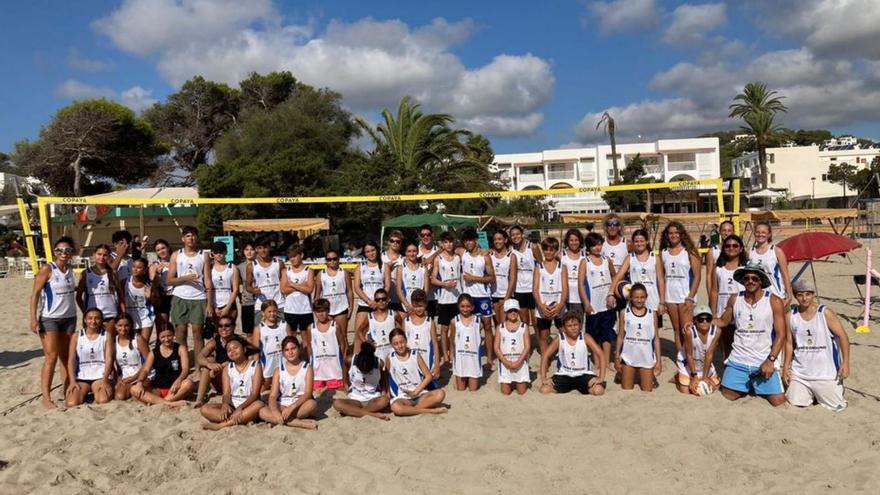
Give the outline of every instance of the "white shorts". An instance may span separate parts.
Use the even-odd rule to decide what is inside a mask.
[[[786,398],[789,403],[795,406],[802,407],[807,407],[813,405],[814,401],[830,410],[837,412],[843,411],[847,406],[847,402],[843,395],[844,389],[842,380],[807,380],[792,376],[790,384],[786,393]]]

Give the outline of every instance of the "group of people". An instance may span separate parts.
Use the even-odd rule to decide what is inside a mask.
[[[96,245],[92,264],[77,281],[69,262],[76,248],[70,238],[62,237],[54,243],[54,259],[37,273],[31,300],[31,328],[41,336],[46,359],[41,374],[42,402],[55,408],[50,394],[56,364],[60,359],[67,407],[77,406],[91,395],[96,403],[133,398],[148,404],[184,405],[193,394],[209,429],[261,421],[315,429],[316,392],[344,391],[332,404],[342,416],[388,418],[388,412],[403,416],[446,412],[440,370],[450,366],[455,389],[476,391],[495,367],[502,394],[526,393],[532,381],[529,361],[533,348],[540,356],[540,392],[603,395],[609,370],[623,389],[653,390],[662,371],[660,331],[664,314],[669,316],[676,350],[676,385],[683,394],[706,395],[718,389],[731,401],[752,393],[766,398],[771,404],[822,405],[834,410],[845,409],[842,381],[849,374],[849,342],[833,311],[815,302],[815,287],[802,280],[792,287],[783,253],[773,245],[769,223],[755,226],[755,244],[749,252],[729,221],[720,225],[720,245],[701,255],[682,224],[671,221],[660,234],[660,247],[654,252],[647,230],[634,230],[627,243],[620,218],[611,213],[603,222],[605,236],[569,229],[562,243],[551,236],[534,245],[519,225],[493,233],[490,249],[480,248],[475,230],[462,231],[458,245],[452,232],[442,232],[436,245],[431,226],[421,226],[417,242],[406,243],[402,232],[390,231],[385,251],[372,241],[364,243],[364,260],[351,273],[340,267],[339,253],[328,249],[321,271],[304,264],[302,247],[290,246],[284,258],[273,256],[268,238],[242,243],[240,265],[229,263],[224,242],[202,250],[195,227],[182,228],[182,247],[174,251],[161,238],[152,243],[156,261],[130,255],[132,236],[124,230],[113,234],[112,245]],[[696,304],[704,264],[709,305]],[[713,364],[719,351],[726,363],[722,374]],[[221,395],[218,403],[207,402],[212,387]],[[354,340],[348,339],[349,318],[354,318]],[[234,332],[240,316],[242,334]],[[198,381],[190,379],[192,362]],[[78,326],[77,307],[84,316]]]

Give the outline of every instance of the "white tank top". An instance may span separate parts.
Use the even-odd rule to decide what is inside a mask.
[[[272,376],[282,360],[282,341],[287,335],[285,328],[285,324],[281,322],[274,327],[269,326],[264,322],[260,322],[260,346],[261,360],[263,368],[263,374],[264,378],[268,378]]]
[[[139,288],[134,285],[132,280],[128,279],[125,283],[126,305],[126,310],[134,321],[134,329],[140,329],[154,325],[155,317],[153,304],[146,298],[146,285]]]
[[[611,284],[611,276],[607,258],[603,256],[600,265],[594,264],[590,257],[586,257],[586,264],[587,270],[585,284],[585,291],[593,309],[593,314],[605,311],[609,309],[607,305],[607,297],[609,293]]]
[[[420,263],[431,256],[437,251],[437,247],[432,244],[430,250],[424,250],[423,246],[420,243],[419,248],[419,259]],[[436,300],[436,289],[433,285],[429,283],[428,286],[428,301]],[[425,267],[426,269],[426,276],[430,278],[433,265],[429,265]]]
[[[729,360],[746,366],[759,367],[770,354],[775,334],[772,308],[770,302],[771,294],[770,290],[764,290],[761,297],[753,307],[745,301],[745,291],[739,293],[734,304],[734,314],[736,325],[732,347]]]
[[[461,260],[457,254],[453,255],[451,259],[447,260],[442,253],[437,258],[439,261],[439,267],[438,280],[443,281],[453,280],[457,285],[453,288],[437,288],[437,300],[439,304],[452,304],[456,303],[461,292],[461,283],[460,279],[461,271]]]
[[[656,257],[653,252],[648,252],[648,256],[647,260],[643,262],[639,260],[636,253],[631,253],[629,271],[630,281],[634,283],[641,283],[647,288],[647,296],[646,307],[653,310],[657,310],[659,306],[659,296],[657,280]]]
[[[366,263],[359,266],[361,278],[360,276],[360,281],[361,289],[372,300],[377,289],[384,288],[384,277],[381,265],[369,266]],[[370,306],[364,301],[359,300],[357,305],[364,307]]]
[[[284,297],[280,291],[280,268],[278,262],[273,261],[267,266],[263,266],[258,260],[254,260],[252,272],[253,278],[253,286],[260,289],[261,293],[255,296],[255,310],[259,311],[263,302],[270,300],[274,300],[278,305],[279,309],[283,310]]]
[[[152,263],[158,266],[158,269],[156,271],[156,276],[158,279],[158,283],[160,290],[163,295],[171,295],[174,288],[168,285],[167,284],[168,264],[160,260],[157,260]]]
[[[749,257],[749,261],[756,262],[761,266],[769,277],[771,281],[771,289],[772,293],[784,299],[784,285],[782,281],[782,275],[778,259],[776,255],[774,244],[769,244],[768,249],[762,254],[758,253],[755,246],[752,247]]]
[[[301,398],[305,394],[306,388],[306,379],[309,366],[309,362],[302,362],[300,368],[296,374],[290,374],[283,359],[280,365],[279,382],[279,393],[278,402],[281,407],[287,407],[291,405]]]
[[[246,401],[250,395],[253,388],[253,381],[256,371],[256,361],[248,361],[244,372],[239,372],[234,363],[231,360],[228,364],[228,374],[231,392],[231,402],[233,407],[237,407]]]
[[[575,377],[583,376],[587,374],[594,375],[592,360],[590,358],[590,353],[584,339],[582,331],[573,345],[568,342],[567,338],[563,335],[559,335],[559,345],[557,357],[557,369],[555,374],[564,376]]]
[[[413,353],[420,354],[425,362],[430,368],[433,363],[433,358],[434,352],[430,329],[433,320],[426,316],[421,324],[414,324],[412,317],[406,317],[404,323],[404,328],[407,339],[407,344]]]
[[[665,301],[668,303],[674,303],[679,304],[684,303],[690,292],[691,283],[693,279],[693,272],[690,263],[689,252],[683,248],[677,255],[672,255],[668,249],[664,249],[661,254],[665,275]]]
[[[211,274],[214,293],[214,307],[219,308],[227,305],[232,294],[233,288],[233,279],[234,275],[233,270],[237,269],[233,264],[229,263],[221,271],[217,271],[216,267],[212,267]]]
[[[561,300],[562,296],[562,279],[563,265],[558,262],[552,274],[547,270],[544,263],[539,263],[535,266],[539,271],[539,293],[541,301],[545,305],[550,306],[563,303]],[[539,314],[542,318],[545,317],[539,310]],[[557,317],[562,317],[560,313]]]
[[[352,358],[352,364],[349,369],[349,378],[350,386],[348,392],[348,398],[354,400],[365,402],[376,398],[381,395],[381,368],[384,367],[384,361],[378,360],[377,365],[368,373],[364,374],[355,364],[357,355]]]
[[[140,369],[144,361],[144,358],[137,347],[135,338],[130,339],[130,344],[126,346],[121,346],[117,335],[115,345],[115,356],[116,368],[121,378],[127,378],[136,374]]]
[[[690,328],[685,330],[687,337],[691,339],[693,351],[693,358],[698,376],[702,377],[705,363],[706,352],[711,344],[720,334],[715,325],[710,325],[705,344],[700,337],[698,331],[695,326],[691,325]],[[684,345],[677,354],[677,364],[679,372],[688,376],[690,372],[687,365],[687,360]],[[710,376],[716,376],[716,371],[713,363],[710,369]]]
[[[76,318],[76,310],[75,292],[76,286],[76,281],[73,269],[68,265],[66,272],[62,272],[54,263],[50,263],[51,273],[49,278],[43,288],[41,296],[41,305],[42,309],[40,313],[42,318],[57,319]]]
[[[493,253],[491,257],[495,273],[495,282],[492,288],[492,297],[499,298],[505,297],[510,283],[510,264],[514,254],[509,250],[500,257],[496,256],[500,253]]]
[[[340,380],[343,378],[342,363],[343,357],[339,345],[337,337],[337,329],[335,321],[331,320],[330,325],[325,332],[319,331],[316,322],[311,325],[311,361],[314,368],[314,379],[322,381],[333,380]]]
[[[629,253],[625,239],[621,238],[617,245],[612,245],[605,239],[602,246],[601,255],[611,260],[615,270],[619,269]]]
[[[498,326],[497,333],[501,339],[500,347],[502,353],[506,359],[513,361],[518,360],[524,349],[524,342],[527,337],[527,325],[521,322],[519,326],[512,331],[508,330],[505,322]]]
[[[395,276],[397,268],[403,263],[403,256],[399,255],[393,262],[386,251],[381,252],[381,258],[383,265],[390,263],[391,274]],[[396,281],[393,276],[390,282],[389,293],[389,302],[393,303],[400,302],[396,289]]]
[[[312,311],[311,295],[295,290],[285,296],[284,305],[284,312],[292,314],[310,314]],[[303,265],[302,269],[298,272],[294,272],[292,268],[287,268],[286,273],[289,283],[294,284],[303,284],[307,283],[310,269],[307,265]]]
[[[805,380],[833,380],[838,378],[838,372],[840,365],[840,355],[837,339],[828,328],[824,305],[820,305],[814,317],[808,321],[804,320],[797,307],[793,306],[790,318],[790,323],[793,339],[794,349],[791,370],[794,375]]]
[[[569,251],[566,249],[561,256],[561,260],[566,269],[569,290],[568,301],[570,303],[577,304],[581,303],[578,287],[578,282],[580,262],[586,258],[581,251],[576,258],[572,258]]]
[[[462,273],[478,276],[487,276],[485,257],[482,252],[475,256],[468,252],[464,252],[461,257]],[[490,284],[479,282],[471,282],[463,281],[463,290],[474,298],[489,298],[491,295],[491,288]]]
[[[103,328],[95,340],[89,340],[85,329],[80,329],[76,349],[77,357],[76,376],[76,380],[97,380],[103,377],[105,362],[105,356],[106,334]]]
[[[408,302],[411,302],[411,297],[413,292],[418,289],[424,290],[425,286],[425,281],[428,273],[424,266],[419,263],[414,270],[406,261],[400,265],[402,284],[401,289]]]
[[[382,361],[393,352],[390,341],[390,333],[395,327],[395,316],[394,311],[389,309],[386,317],[382,322],[375,318],[376,313],[368,313],[368,320],[367,340],[374,344],[376,351],[376,356]]]
[[[638,317],[628,305],[624,313],[624,338],[621,350],[621,358],[629,366],[640,368],[653,368],[656,363],[656,355],[654,345],[656,334],[654,326],[654,314],[652,310],[646,308],[646,313]]]
[[[532,243],[526,240],[524,252],[514,249],[512,251],[517,260],[517,277],[515,293],[532,293],[533,289],[533,276],[536,262],[532,248]]]
[[[182,248],[177,253],[176,263],[177,277],[192,274],[197,274],[197,279],[195,282],[174,286],[172,290],[172,294],[182,299],[193,300],[203,300],[207,298],[204,282],[204,274],[205,252],[200,249],[194,256],[187,256]]]
[[[409,395],[403,390],[413,390],[419,386],[424,378],[418,364],[418,356],[410,352],[409,357],[405,360],[401,360],[397,353],[392,353],[389,360],[390,365],[389,370],[391,394],[394,399],[414,399],[428,392],[427,387],[419,394],[415,397]]]
[[[86,305],[86,309],[97,308],[102,311],[104,318],[112,318],[117,316],[118,310],[118,304],[116,288],[110,285],[108,272],[101,275],[94,273],[90,267],[86,271],[86,291],[88,295]]]
[[[718,294],[716,304],[716,317],[720,317],[724,312],[728,302],[731,296],[745,290],[744,286],[732,278],[735,270],[730,270],[722,266],[715,266],[716,283]]]
[[[716,245],[711,247],[711,254],[712,258],[714,261],[715,265],[717,265],[719,260],[720,255],[722,254],[722,249],[718,246]]]
[[[330,315],[336,315],[349,309],[349,303],[344,270],[340,268],[335,275],[330,275],[326,269],[320,274],[321,288],[321,297],[330,301]]]
[[[481,357],[480,326],[480,318],[473,315],[470,323],[465,323],[459,314],[455,318],[455,353],[453,367],[453,375],[460,377],[473,377],[477,378],[482,377]]]

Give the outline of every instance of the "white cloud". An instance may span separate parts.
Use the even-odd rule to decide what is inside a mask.
[[[663,35],[663,41],[672,44],[680,44],[695,43],[703,40],[706,34],[724,25],[727,21],[726,12],[726,5],[722,3],[708,4],[693,5],[685,4],[678,7],[672,12],[670,22]]]
[[[438,18],[425,25],[412,27],[399,20],[362,19],[354,22],[331,21],[322,31],[314,35],[312,27],[290,24],[284,25],[272,18],[272,1],[250,1],[258,7],[253,10],[241,9],[236,1],[211,2],[211,16],[201,17],[207,7],[204,0],[127,0],[120,9],[95,23],[96,28],[109,36],[121,48],[138,55],[155,57],[159,74],[173,85],[180,85],[195,75],[235,85],[252,71],[263,72],[288,69],[301,81],[319,87],[328,87],[341,93],[347,106],[357,111],[370,112],[382,107],[395,108],[402,96],[409,95],[425,105],[426,110],[450,113],[469,122],[477,122],[499,135],[532,133],[542,120],[539,110],[552,96],[554,80],[549,62],[533,55],[498,55],[485,66],[469,68],[450,50],[467,41],[478,28],[470,19],[454,22]],[[175,17],[171,25],[156,25],[157,18]],[[138,17],[145,10],[158,11],[155,15]]]
[[[532,113],[527,115],[511,117],[489,116],[478,116],[461,120],[462,125],[467,129],[484,134],[499,136],[522,135],[533,135],[537,130],[543,121],[543,114],[539,113]]]
[[[158,100],[151,97],[153,91],[145,89],[140,86],[134,86],[119,93],[111,88],[94,86],[77,80],[69,79],[54,88],[54,95],[58,98],[66,100],[83,100],[101,98],[116,101],[127,106],[136,112],[140,112],[147,108]]]
[[[98,72],[106,70],[110,68],[111,64],[108,62],[83,56],[77,49],[73,48],[69,50],[69,51],[65,59],[65,62],[68,67],[75,70],[86,72]]]
[[[593,1],[588,4],[588,10],[596,20],[601,32],[607,34],[626,31],[630,31],[652,26],[656,24],[661,14],[655,0],[613,0],[611,1]]]

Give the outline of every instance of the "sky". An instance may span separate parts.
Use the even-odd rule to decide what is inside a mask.
[[[763,81],[784,96],[789,111],[778,119],[787,128],[819,128],[880,140],[880,2],[873,0],[806,0],[679,2],[658,0],[446,1],[132,0],[33,0],[4,3],[0,27],[4,39],[0,54],[4,75],[0,80],[0,151],[10,152],[18,140],[35,139],[57,110],[75,100],[105,96],[139,112],[172,93],[195,75],[234,85],[252,71],[288,70],[305,83],[341,92],[345,108],[375,123],[384,107],[395,109],[402,96],[411,95],[428,111],[452,114],[457,125],[489,136],[496,153],[524,152],[596,144],[608,139],[594,127],[605,110],[616,119],[620,141],[648,141],[737,128],[739,123],[727,117],[727,106],[747,81]]]

